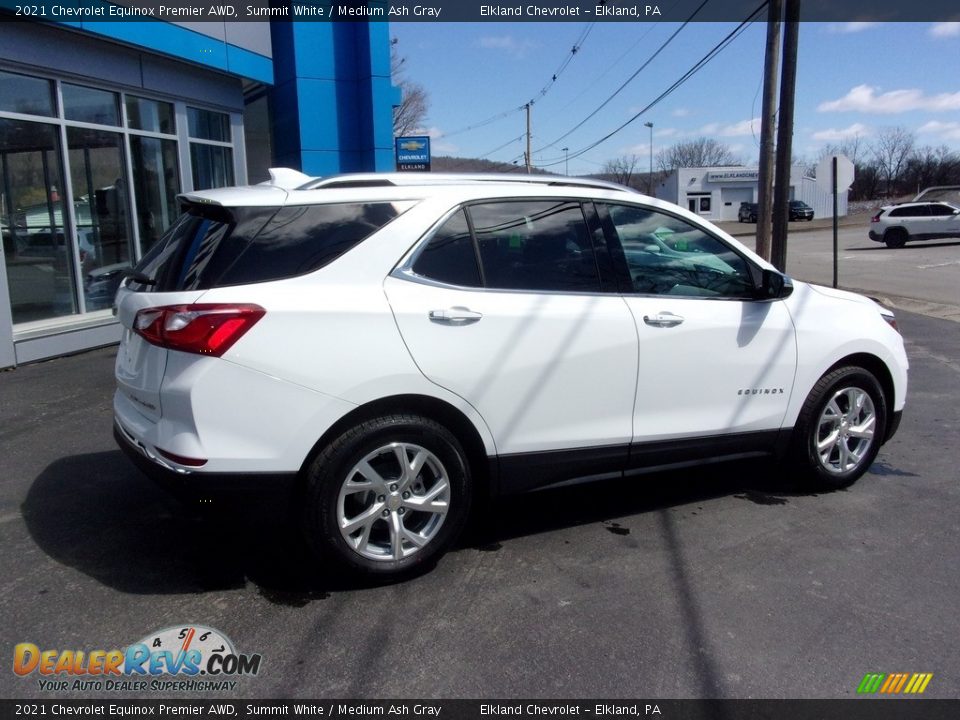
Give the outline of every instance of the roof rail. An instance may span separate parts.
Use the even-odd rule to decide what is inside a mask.
[[[615,183],[591,178],[576,178],[553,175],[519,175],[503,173],[470,174],[446,173],[395,173],[358,173],[335,175],[310,179],[295,189],[304,190],[367,187],[448,185],[469,183],[514,184],[527,184],[604,189],[625,192],[636,192],[631,189]]]

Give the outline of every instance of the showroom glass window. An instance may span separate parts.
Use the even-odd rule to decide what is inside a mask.
[[[89,312],[107,312],[126,270],[153,245],[178,217],[177,193],[187,190],[235,184],[233,140],[233,124],[240,116],[196,107],[172,98],[157,98],[81,82],[39,77],[11,69],[0,69],[0,220],[12,318],[16,326]]]
[[[231,135],[230,119],[228,114],[188,107],[188,134],[190,138],[190,155],[194,189],[200,190],[234,185],[232,140]]]

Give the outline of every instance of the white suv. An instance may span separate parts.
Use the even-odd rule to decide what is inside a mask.
[[[946,238],[960,238],[960,209],[946,202],[913,202],[890,206],[884,206],[871,219],[871,227],[868,233],[869,238],[877,242],[883,242],[890,248],[902,248],[907,241]]]
[[[492,177],[397,174],[346,176],[314,180],[286,170],[269,185],[198,192],[183,196],[184,213],[118,290],[117,308],[124,330],[116,364],[115,433],[119,443],[150,476],[202,493],[213,484],[293,487],[311,544],[323,557],[368,574],[397,575],[436,558],[452,543],[479,494],[524,491],[574,479],[610,478],[721,459],[773,455],[815,487],[841,488],[861,476],[899,424],[907,386],[907,358],[892,313],[866,297],[792,281],[722,231],[680,208],[609,184],[553,177]]]

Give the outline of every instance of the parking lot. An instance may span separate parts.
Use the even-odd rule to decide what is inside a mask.
[[[928,697],[958,697],[960,672],[956,600],[960,595],[960,454],[955,439],[960,431],[960,333],[955,322],[901,311],[898,316],[912,365],[908,404],[899,434],[883,448],[870,473],[846,492],[798,495],[784,490],[775,469],[761,463],[727,465],[547,491],[495,503],[476,517],[467,538],[430,573],[391,587],[362,587],[312,564],[291,524],[254,506],[237,513],[199,513],[184,509],[138,474],[110,437],[113,347],[0,373],[0,539],[3,562],[0,593],[5,653],[22,641],[57,649],[120,649],[162,628],[192,623],[219,629],[243,652],[263,655],[260,671],[220,697],[480,697],[647,697],[852,697],[866,672],[931,672]],[[83,696],[40,690],[36,675],[20,679],[9,670],[0,674],[3,698]],[[877,256],[890,254],[880,278],[893,280],[895,265],[915,250],[879,251]],[[924,246],[930,264],[946,262],[944,248]],[[792,237],[793,246],[820,241],[810,232]],[[129,692],[116,697],[150,697],[150,692]],[[916,295],[934,284],[916,281]]]

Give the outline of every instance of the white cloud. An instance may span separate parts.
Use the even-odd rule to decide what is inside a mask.
[[[817,109],[821,112],[833,112],[854,111],[875,114],[894,114],[916,110],[939,111],[960,111],[960,92],[929,95],[918,89],[909,89],[895,90],[878,94],[879,88],[863,84],[852,88],[844,97],[821,103]]]
[[[506,35],[502,36],[484,36],[479,38],[476,44],[483,49],[501,50],[517,58],[523,58],[529,50],[539,47],[538,43],[528,39],[519,40],[511,35]]]
[[[843,23],[829,23],[826,30],[831,33],[844,34],[858,33],[872,28],[880,24],[877,22],[847,22]]]
[[[859,136],[864,137],[868,136],[872,133],[869,127],[861,123],[855,123],[845,128],[839,129],[830,128],[812,133],[812,138],[816,140],[830,142],[839,141]]]
[[[934,120],[926,123],[918,129],[918,133],[939,135],[942,139],[955,140],[960,140],[960,122],[950,121],[952,122],[943,122]]]
[[[677,108],[670,113],[674,117],[685,117],[690,115],[690,110],[685,108]]]
[[[682,133],[678,128],[669,127],[658,129],[655,126],[654,131],[654,137],[672,137]]]
[[[937,38],[960,37],[960,22],[938,22],[932,24],[928,32],[931,37]]]
[[[761,124],[760,118],[752,118],[754,119],[740,121],[732,124],[725,125],[718,123],[711,123],[703,126],[697,131],[697,135],[723,137],[735,137],[755,135],[759,135]]]
[[[429,128],[418,128],[414,131],[413,135],[428,135],[431,139],[431,153],[447,153],[452,154],[456,153],[461,149],[457,145],[443,140],[444,133],[441,129],[434,126]]]

